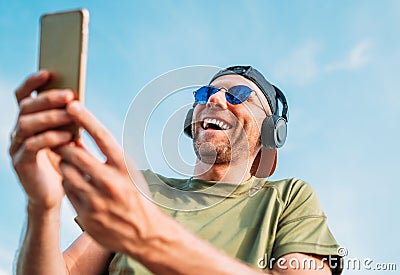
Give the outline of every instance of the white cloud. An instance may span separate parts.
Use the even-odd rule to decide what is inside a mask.
[[[334,62],[330,64],[326,65],[325,70],[329,72],[333,71],[342,70],[354,70],[362,67],[366,65],[370,60],[370,51],[372,47],[371,43],[367,41],[362,41],[353,47],[344,59]]]
[[[303,85],[309,83],[318,76],[318,74],[322,69],[328,72],[343,70],[355,70],[363,67],[371,61],[371,55],[372,43],[366,40],[364,40],[355,45],[346,55],[343,59],[332,62],[322,67],[318,63],[317,57],[320,52],[321,48],[320,44],[314,41],[307,42],[297,47],[290,53],[276,66],[275,73],[276,78],[287,83],[289,82],[296,85]]]
[[[295,48],[291,53],[276,66],[275,74],[276,78],[283,82],[291,82],[296,85],[303,85],[313,80],[316,76],[318,72],[317,56],[320,51],[320,44],[316,42],[312,41],[304,44],[300,46]]]

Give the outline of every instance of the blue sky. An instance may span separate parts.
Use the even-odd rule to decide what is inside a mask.
[[[400,82],[397,75],[400,64],[400,2],[395,1],[136,1],[0,1],[0,113],[0,174],[2,191],[0,195],[0,275],[11,274],[12,259],[19,242],[20,231],[25,218],[25,198],[12,170],[7,152],[10,131],[16,118],[17,108],[12,92],[25,76],[37,69],[39,18],[43,13],[85,7],[90,11],[90,30],[86,93],[86,105],[107,127],[121,141],[124,118],[133,98],[148,82],[167,71],[190,65],[210,65],[222,67],[235,64],[250,64],[262,71],[269,80],[279,86],[286,93],[290,108],[289,135],[287,143],[280,151],[279,166],[273,178],[298,177],[310,183],[317,192],[331,228],[338,242],[349,250],[349,257],[370,258],[377,262],[399,263],[397,252],[400,243],[397,234],[400,223],[397,211],[400,188],[396,179],[400,160],[399,137],[400,101]],[[66,202],[62,216],[62,246],[66,247],[79,231],[71,220],[73,212]],[[384,272],[364,271],[363,274],[382,274]],[[345,275],[357,272],[347,271]]]

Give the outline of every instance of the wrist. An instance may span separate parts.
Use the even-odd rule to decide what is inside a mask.
[[[183,227],[170,217],[166,216],[162,216],[157,219],[160,230],[145,243],[144,242],[142,246],[139,250],[136,259],[152,271],[158,273],[161,271],[165,272],[169,269],[168,266],[171,260],[168,256],[174,254],[173,252],[182,248],[180,243],[182,239],[188,233]],[[158,271],[157,268],[162,268]]]
[[[36,204],[32,202],[28,201],[27,210],[28,216],[28,220],[31,220],[37,222],[43,222],[50,221],[59,222],[60,218],[61,204],[54,205],[53,207],[45,207],[41,205]]]

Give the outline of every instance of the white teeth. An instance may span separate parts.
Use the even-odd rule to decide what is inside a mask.
[[[223,130],[225,130],[229,129],[229,126],[223,122],[219,120],[215,119],[207,118],[205,120],[204,118],[203,124],[203,128],[206,129],[208,128],[209,124],[213,124],[218,126],[219,127]]]

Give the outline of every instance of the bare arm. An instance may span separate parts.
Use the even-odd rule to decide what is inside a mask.
[[[106,272],[109,264],[112,259],[113,254],[108,250],[100,245],[90,237],[87,233],[83,233],[67,250],[63,253],[65,262],[70,274],[104,274],[105,270]]]
[[[28,207],[28,219],[25,237],[19,254],[17,268],[17,274],[55,274],[55,272],[60,272],[60,274],[67,274],[65,265],[59,246],[59,217],[60,217],[58,209],[47,211],[35,209],[32,207]],[[47,259],[53,259],[50,261]]]
[[[59,245],[59,231],[60,227],[59,220],[59,211],[48,211],[45,213],[32,209],[28,209],[28,223],[25,238],[19,254],[17,269],[17,274],[102,274],[107,268],[111,256],[110,252],[95,242],[91,237],[84,233],[62,254]]]

